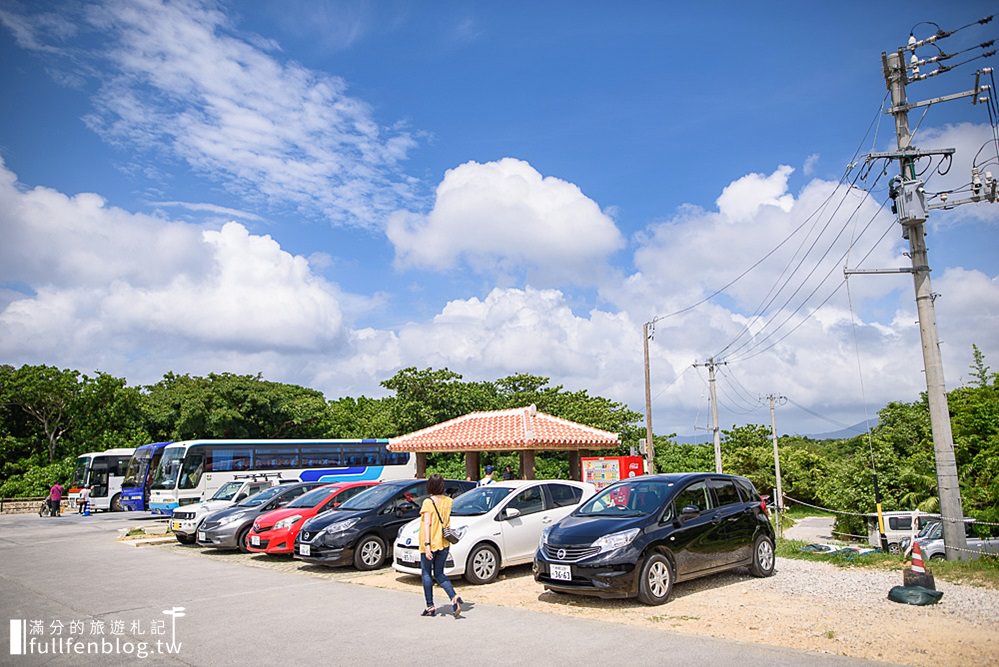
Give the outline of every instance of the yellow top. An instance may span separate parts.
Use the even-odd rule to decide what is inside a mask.
[[[449,525],[453,499],[447,496],[432,496],[424,500],[420,511],[421,515],[419,537],[419,547],[422,552],[426,541],[430,541],[431,551],[440,551],[451,545],[444,540],[442,532],[444,527]],[[424,515],[430,515],[430,538],[425,535],[426,527]],[[440,518],[444,520],[443,527]]]

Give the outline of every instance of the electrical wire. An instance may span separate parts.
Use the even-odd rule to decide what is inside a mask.
[[[756,333],[754,338],[750,338],[731,349],[730,358],[747,352],[771,337],[792,317],[804,307],[808,300],[825,282],[837,266],[835,264],[821,281],[790,315],[783,320],[774,330],[762,339],[756,338],[777,319],[770,319]],[[813,276],[836,243],[846,229],[849,222],[857,213],[866,199],[860,202],[835,237],[791,295],[776,309],[775,313],[781,313],[805,286],[808,280]],[[882,203],[864,228],[863,235],[886,204]],[[714,357],[719,357],[731,348],[734,340]],[[851,245],[840,258],[840,262],[848,255]]]
[[[856,165],[856,160],[873,128],[880,125],[880,121],[885,101],[888,97],[887,92],[865,133],[839,181],[836,187],[815,211],[805,218],[801,224],[793,230],[785,239],[729,282],[709,295],[694,303],[675,311],[662,315],[655,316],[650,322],[651,324],[689,311],[707,302],[721,294],[751,272],[775,253],[805,226],[836,194],[843,185],[850,173]]]
[[[844,430],[852,430],[860,428],[859,426],[847,424],[831,418],[816,412],[796,402],[792,398],[787,398],[788,402],[792,404],[801,410],[815,417],[823,420]],[[869,424],[865,427],[865,431],[869,427]]]

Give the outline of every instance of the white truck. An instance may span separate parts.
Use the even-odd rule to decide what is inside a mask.
[[[245,500],[246,498],[280,482],[280,475],[276,472],[241,476],[220,486],[210,499],[174,509],[171,515],[170,527],[178,541],[183,544],[195,544],[198,527],[207,515]]]

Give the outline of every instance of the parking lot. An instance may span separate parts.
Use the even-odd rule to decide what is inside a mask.
[[[618,657],[622,646],[629,647],[635,664],[662,664],[662,654],[697,664],[737,659],[740,664],[836,664],[881,661],[903,664],[987,664],[999,653],[999,593],[941,582],[944,600],[935,607],[904,607],[885,600],[897,574],[846,570],[819,563],[779,560],[776,576],[758,580],[740,571],[678,585],[669,604],[653,608],[630,601],[606,601],[545,593],[532,579],[529,566],[511,568],[493,585],[475,586],[455,581],[469,608],[463,618],[420,619],[422,596],[418,579],[386,569],[369,573],[304,565],[291,559],[217,551],[169,543],[136,547],[118,541],[118,529],[144,524],[134,514],[52,519],[24,516],[0,518],[1,604],[10,619],[151,619],[174,607],[184,607],[186,616],[177,620],[176,636],[184,642],[179,656],[150,655],[153,664],[236,664],[254,660],[303,662],[321,654],[325,662],[342,664],[360,659],[378,664],[402,661],[418,664],[439,662],[439,651],[414,651],[429,636],[435,646],[455,646],[463,658],[486,664],[517,662],[517,655],[559,664],[592,659],[602,649]],[[88,660],[84,657],[64,658],[65,664],[116,664],[114,659]],[[20,656],[17,664],[41,664],[42,657]],[[133,664],[135,658],[119,655],[117,664]]]

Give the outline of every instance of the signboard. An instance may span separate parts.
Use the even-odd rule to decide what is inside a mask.
[[[614,456],[612,457],[585,457],[581,458],[582,468],[582,481],[593,484],[599,490],[619,480],[644,474],[644,458],[639,456]]]

